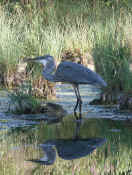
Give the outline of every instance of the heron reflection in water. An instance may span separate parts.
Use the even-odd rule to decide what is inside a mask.
[[[101,78],[101,76],[89,69],[81,64],[79,64],[68,61],[61,62],[58,66],[56,70],[56,67],[55,62],[53,57],[49,55],[47,55],[43,56],[37,57],[33,59],[29,58],[30,59],[25,59],[25,61],[30,62],[38,62],[42,64],[43,64],[43,75],[46,80],[53,82],[61,82],[68,83],[72,84],[73,87],[76,95],[77,101],[74,110],[74,112],[75,114],[78,107],[79,104],[79,108],[80,118],[81,118],[82,105],[82,101],[81,96],[79,90],[79,84],[89,84],[101,87],[106,87],[107,85],[105,81]]]
[[[81,122],[78,123],[77,121],[76,126],[75,132],[75,137],[72,139],[60,139],[48,140],[44,142],[44,143],[40,145],[40,148],[42,148],[44,152],[44,156],[42,158],[38,159],[32,159],[27,161],[31,161],[35,163],[39,163],[43,165],[49,165],[54,164],[54,163],[56,159],[56,152],[57,152],[59,157],[65,160],[69,160],[78,159],[88,155],[93,152],[96,148],[102,145],[106,142],[106,139],[102,138],[87,138],[83,139],[78,136]]]

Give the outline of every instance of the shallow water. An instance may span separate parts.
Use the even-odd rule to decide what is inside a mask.
[[[89,105],[89,102],[96,98],[97,100],[100,96],[100,94],[101,90],[95,87],[88,85],[80,85],[80,93],[82,98],[83,104],[82,106],[83,116],[87,118],[105,118],[115,120],[122,120],[131,119],[132,117],[132,112],[119,112],[116,105],[111,106],[109,105],[105,106],[101,105]],[[60,104],[66,109],[69,114],[72,113],[76,102],[76,97],[73,89],[71,85],[63,84],[63,85],[59,86],[61,85],[56,86],[57,95],[58,99],[56,103]]]
[[[8,100],[5,94],[1,96],[0,113],[0,150],[1,148],[0,157],[1,158],[0,165],[0,175],[31,175],[56,174],[60,175],[63,174],[102,175],[113,174],[126,175],[132,174],[132,122],[123,120],[132,116],[130,113],[118,113],[115,106],[111,107],[111,106],[106,107],[102,106],[91,106],[87,103],[95,98],[99,97],[99,90],[90,86],[80,86],[80,92],[82,96],[83,103],[82,114],[83,119],[81,123],[76,121],[73,115],[73,110],[76,100],[72,87],[64,84],[64,85],[56,85],[57,93],[57,100],[53,102],[56,103],[61,104],[68,113],[66,117],[59,123],[48,124],[44,121],[40,122],[33,120],[25,120],[19,119],[19,116],[15,117],[11,114],[7,114],[5,113],[8,108]]]

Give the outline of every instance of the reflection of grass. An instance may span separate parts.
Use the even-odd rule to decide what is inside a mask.
[[[131,129],[124,128],[121,124],[121,122],[102,120],[85,120],[84,124],[81,127],[80,132],[80,136],[84,138],[93,137],[104,137],[107,139],[107,143],[101,147],[96,150],[90,155],[81,159],[77,159],[72,161],[65,161],[58,157],[57,158],[55,164],[50,166],[43,166],[29,162],[25,162],[24,160],[35,158],[40,158],[43,154],[40,150],[35,148],[35,146],[47,140],[58,138],[72,138],[75,127],[75,123],[73,123],[73,119],[69,115],[69,118],[64,118],[64,122],[59,124],[53,125],[40,124],[34,128],[30,128],[24,129],[19,128],[19,132],[14,130],[10,135],[5,134],[4,138],[6,139],[1,142],[1,150],[2,156],[0,164],[1,170],[0,174],[13,175],[17,172],[20,174],[24,174],[29,172],[33,175],[40,174],[40,175],[47,174],[56,174],[60,175],[65,174],[76,174],[80,175],[81,174],[86,175],[90,174],[91,175],[95,174],[108,175],[128,174],[129,170],[131,170],[132,164],[132,153],[131,148],[132,144]],[[122,130],[118,133],[113,133],[108,130],[112,128],[117,128]],[[14,149],[12,148],[19,145],[18,149]]]

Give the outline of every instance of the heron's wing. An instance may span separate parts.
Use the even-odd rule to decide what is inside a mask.
[[[96,73],[84,66],[83,65],[71,62],[66,61],[61,63],[60,64],[58,67],[54,76],[55,81],[65,82],[79,84],[98,84],[103,86],[104,82],[105,83],[103,79]]]

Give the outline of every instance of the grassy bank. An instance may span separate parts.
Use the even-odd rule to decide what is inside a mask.
[[[131,74],[129,70],[129,64],[131,61],[131,56],[132,48],[131,43],[132,23],[131,2],[128,1],[116,3],[112,2],[109,4],[102,1],[98,1],[94,4],[84,0],[80,1],[75,1],[69,0],[68,2],[57,0],[53,2],[49,0],[44,2],[41,7],[33,1],[33,3],[22,6],[19,2],[15,3],[4,4],[0,10],[0,58],[1,68],[6,67],[1,72],[1,77],[4,76],[4,85],[10,86],[10,81],[16,72],[18,63],[25,57],[32,57],[49,53],[54,56],[58,60],[60,60],[63,53],[67,50],[75,51],[75,49],[79,49],[82,55],[89,53],[93,56],[97,70],[104,78],[111,87],[113,89],[116,83],[117,89],[129,90],[132,87]],[[40,77],[40,67],[35,65],[29,79],[34,79]]]

